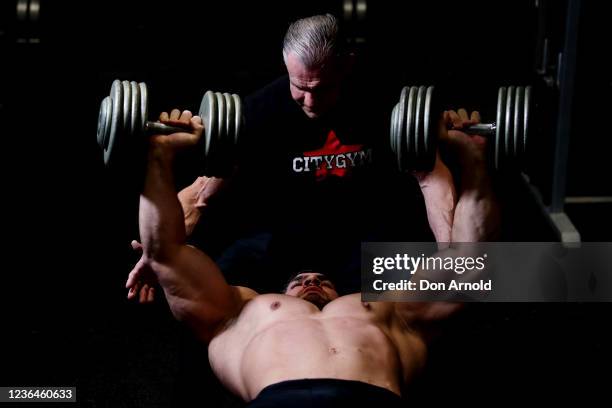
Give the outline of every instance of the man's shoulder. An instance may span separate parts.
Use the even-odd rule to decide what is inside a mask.
[[[244,305],[254,300],[258,301],[256,303],[269,301],[273,301],[281,299],[289,298],[293,298],[293,297],[278,293],[261,293],[261,294],[250,288],[241,286],[233,286],[236,290],[238,295],[242,301]]]
[[[275,126],[279,123],[294,117],[295,111],[297,106],[293,101],[290,93],[288,76],[285,75],[278,78],[245,97],[244,102],[245,114],[245,118],[247,122],[247,127],[250,131],[259,130],[263,127],[267,127],[271,125]]]
[[[285,74],[277,78],[256,90],[245,97],[245,104],[250,105],[259,105],[263,101],[271,99],[277,99],[282,97],[289,98],[290,96],[288,75]]]
[[[240,299],[245,303],[253,299],[259,295],[256,291],[250,288],[241,286],[234,286]]]

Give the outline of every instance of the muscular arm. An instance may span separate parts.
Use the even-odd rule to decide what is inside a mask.
[[[214,262],[202,252],[185,244],[186,233],[182,210],[175,191],[172,170],[174,151],[168,144],[172,142],[171,136],[152,138],[144,189],[140,201],[140,211],[139,222],[144,258],[156,275],[164,291],[173,314],[176,318],[189,324],[203,340],[210,340],[223,326],[227,320],[237,315],[248,298],[253,296],[254,292],[244,288],[232,287],[225,282],[222,274]]]
[[[443,244],[451,241],[451,232],[455,207],[457,199],[455,189],[452,182],[452,175],[447,167],[442,162],[439,154],[436,154],[436,159],[434,168],[430,173],[422,172],[417,172],[415,175],[421,189],[425,203],[428,221],[433,234],[437,242]]]
[[[499,225],[499,208],[486,167],[484,152],[484,140],[476,136],[471,137],[461,132],[451,131],[444,137],[460,162],[460,185],[456,187],[460,194],[453,209],[451,204],[456,194],[450,174],[441,162],[438,156],[434,171],[421,177],[420,181],[423,189],[423,180],[427,181],[430,191],[423,190],[431,225],[432,213],[438,219],[436,239],[440,243],[440,236],[449,240],[448,248],[444,244],[435,256],[443,258],[473,256],[473,247],[459,244],[473,242],[492,241],[497,238]],[[397,316],[408,322],[432,323],[448,318],[462,308],[463,303],[436,301],[438,302],[406,302],[396,303]],[[477,113],[473,114],[471,120],[467,121],[467,113],[461,110],[459,115],[453,111],[444,116],[458,126],[480,121]],[[436,271],[435,280],[447,282],[458,277],[454,272]],[[433,277],[431,272],[416,271],[411,280],[417,281],[422,278],[429,279]],[[443,204],[435,204],[438,200]],[[451,211],[446,211],[450,205]]]
[[[231,178],[199,177],[192,184],[181,190],[178,194],[178,199],[181,205],[184,216],[185,232],[187,237],[191,236],[201,217],[210,202],[224,190],[229,182]],[[154,301],[155,295],[155,288],[157,285],[157,279],[149,269],[150,264],[144,261],[144,255],[136,264],[129,275],[126,284],[128,290],[128,299],[138,298],[141,303],[149,303]],[[143,247],[141,243],[135,240],[132,243],[132,248],[137,251],[142,251]]]

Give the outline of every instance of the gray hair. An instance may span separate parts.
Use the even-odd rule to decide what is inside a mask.
[[[320,66],[327,59],[332,56],[339,54],[341,46],[339,35],[339,26],[336,17],[330,14],[325,14],[304,18],[296,21],[290,25],[284,38],[283,45],[283,55],[285,62],[289,53],[293,52],[306,67],[313,67]]]

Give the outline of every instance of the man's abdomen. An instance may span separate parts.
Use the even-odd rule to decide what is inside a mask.
[[[264,387],[282,381],[309,378],[330,378],[361,381],[382,387],[399,394],[400,365],[396,348],[382,330],[366,320],[349,317],[318,318],[302,317],[295,319],[276,322],[254,336],[245,347],[241,362],[241,373],[250,399],[254,398]]]

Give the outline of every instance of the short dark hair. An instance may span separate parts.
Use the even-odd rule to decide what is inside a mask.
[[[311,268],[301,268],[297,270],[292,272],[290,276],[286,281],[281,289],[280,293],[285,293],[288,288],[288,287],[293,280],[299,275],[304,273],[313,272],[317,272],[319,271]]]

